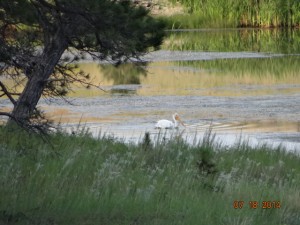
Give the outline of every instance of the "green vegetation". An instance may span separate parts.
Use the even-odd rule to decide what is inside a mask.
[[[105,135],[95,140],[85,131],[70,135],[60,133],[49,135],[49,142],[44,142],[34,134],[12,131],[0,128],[0,174],[1,178],[0,193],[0,223],[11,224],[78,224],[82,225],[93,224],[198,224],[280,224],[291,225],[300,223],[299,187],[300,183],[300,157],[294,153],[289,153],[280,148],[271,150],[266,146],[251,147],[246,144],[238,143],[232,147],[225,147],[215,142],[213,135],[209,132],[197,146],[189,146],[176,134],[170,141],[160,137],[155,143],[151,142],[147,134],[139,145],[127,144]],[[234,208],[234,201],[244,201],[243,207],[239,209]],[[260,204],[256,209],[250,208],[249,201],[256,201]],[[269,201],[269,209],[262,209],[263,201]]]
[[[241,51],[264,52],[294,54],[298,54],[300,51],[300,47],[298,43],[300,42],[300,30],[298,29],[293,30],[287,29],[243,29],[221,30],[215,30],[180,32],[169,32],[166,40],[163,46],[164,49],[186,51],[200,51],[237,52]]]
[[[297,0],[252,0],[248,1],[242,0],[209,0],[211,1],[201,0],[197,1],[193,0],[169,0],[174,3],[179,2],[187,9],[187,14],[181,15],[175,15],[169,18],[169,27],[178,28],[183,28],[224,27],[295,27],[300,25],[300,2]]]

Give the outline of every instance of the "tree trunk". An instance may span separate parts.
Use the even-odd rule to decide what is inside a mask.
[[[28,122],[34,111],[46,85],[49,78],[53,72],[56,65],[67,47],[67,41],[57,33],[53,37],[49,39],[50,41],[45,44],[45,48],[40,56],[36,58],[32,72],[28,76],[28,80],[24,89],[13,109],[12,114],[12,118],[8,122],[8,126],[16,121],[19,122]]]

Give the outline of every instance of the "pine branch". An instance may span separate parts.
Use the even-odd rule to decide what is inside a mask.
[[[4,94],[0,95],[0,97],[5,96],[7,96],[14,106],[15,104],[16,106],[16,101],[12,96],[12,95],[16,95],[18,93],[10,93],[7,89],[5,85],[0,81],[0,86],[3,93]]]

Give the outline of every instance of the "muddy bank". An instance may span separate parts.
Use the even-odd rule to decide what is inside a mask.
[[[151,52],[140,58],[146,62],[170,61],[194,61],[203,60],[226,59],[250,58],[263,58],[278,57],[282,57],[286,55],[282,54],[271,53],[247,52],[209,52],[187,51],[178,51],[160,50],[158,51]],[[94,60],[92,56],[85,53],[81,53],[82,57],[79,63],[89,63],[93,62],[102,63],[110,63],[109,60],[98,61],[100,60]],[[73,53],[65,52],[62,57],[67,58],[71,60],[74,58],[74,54],[77,55],[76,51],[73,51]]]

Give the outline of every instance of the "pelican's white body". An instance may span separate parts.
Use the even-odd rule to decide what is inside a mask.
[[[176,120],[175,123],[171,121],[167,120],[163,119],[165,120],[160,120],[156,123],[155,128],[166,129],[172,129],[178,127],[178,124]]]
[[[180,119],[177,113],[175,113],[175,115],[174,113],[172,117],[173,119],[173,123],[172,121],[163,119],[164,120],[160,120],[156,123],[155,128],[162,129],[170,129],[177,128],[179,124],[178,125],[178,120],[183,124],[180,120]]]

